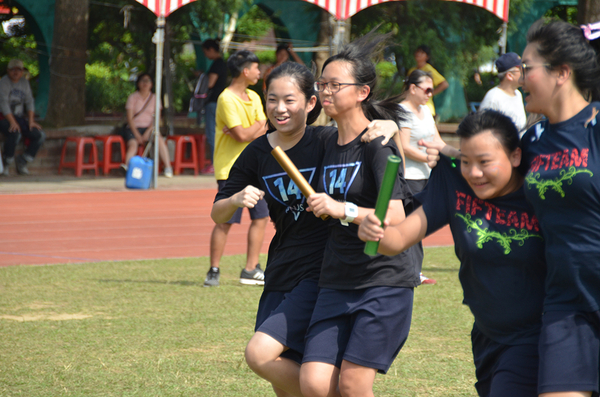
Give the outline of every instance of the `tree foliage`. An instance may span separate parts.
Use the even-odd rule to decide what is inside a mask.
[[[417,1],[407,1],[389,2],[363,10],[352,18],[352,33],[354,37],[364,34],[380,24],[379,32],[392,32],[392,45],[388,50],[393,53],[399,73],[403,76],[409,68],[415,66],[413,53],[420,44],[427,44],[432,50],[431,62],[442,74],[455,76],[465,83],[477,67],[493,59],[496,55],[497,45],[502,25],[502,21],[489,12],[479,7],[461,3],[433,0],[421,0]],[[510,12],[520,12],[526,8],[532,0],[511,0]]]

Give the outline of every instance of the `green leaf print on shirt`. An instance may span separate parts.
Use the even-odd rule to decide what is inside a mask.
[[[546,180],[538,180],[540,177],[540,173],[531,173],[526,177],[525,181],[529,187],[536,186],[541,199],[545,200],[545,193],[550,188],[560,194],[561,197],[565,197],[565,193],[562,188],[564,180],[570,185],[574,176],[581,173],[588,173],[592,178],[593,174],[590,170],[584,169],[579,170],[572,166],[565,170],[560,170],[560,177],[553,180],[550,179]]]
[[[476,242],[477,247],[481,249],[483,248],[483,244],[494,239],[504,248],[504,254],[506,255],[511,252],[511,243],[514,241],[518,241],[519,246],[523,246],[527,238],[538,238],[542,239],[542,236],[538,234],[530,233],[525,229],[521,229],[518,233],[516,229],[510,229],[510,234],[491,231],[487,228],[482,228],[483,221],[480,219],[472,220],[469,214],[461,215],[463,214],[454,214],[464,220],[467,226],[466,230],[470,233],[473,229],[477,231],[478,238]]]

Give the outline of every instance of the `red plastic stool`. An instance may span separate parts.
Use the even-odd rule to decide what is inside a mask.
[[[97,136],[93,138],[97,142],[103,142],[103,147],[102,154],[103,152],[102,160],[98,162],[98,167],[101,168],[104,175],[108,175],[111,169],[116,169],[120,168],[120,164],[125,162],[126,155],[124,139],[119,135],[107,135],[105,136]],[[117,143],[120,147],[121,159],[119,162],[112,162],[113,148],[113,143]]]
[[[67,137],[63,146],[59,165],[58,174],[60,174],[63,168],[74,168],[76,177],[81,177],[83,170],[94,170],[96,177],[98,174],[98,156],[94,138],[92,137]],[[71,162],[65,161],[67,147],[69,142],[75,143],[76,147],[75,161]],[[92,146],[89,154],[88,163],[83,162],[84,158],[85,148],[88,144]]]
[[[198,163],[200,172],[206,168],[206,166],[210,165],[211,161],[206,159],[206,147],[207,139],[205,134],[197,134],[193,136],[196,142],[198,149]]]
[[[167,141],[173,141],[175,144],[175,149],[174,160],[172,163],[173,171],[175,175],[179,175],[184,168],[190,168],[194,170],[194,175],[198,175],[198,165],[196,141],[192,136],[186,135],[175,135],[167,137]],[[185,148],[186,144],[190,144],[190,156],[185,157]]]

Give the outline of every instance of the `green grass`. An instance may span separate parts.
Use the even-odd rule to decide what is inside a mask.
[[[0,268],[0,396],[272,396],[269,384],[252,373],[244,362],[243,353],[246,342],[252,335],[256,309],[262,288],[239,285],[238,279],[243,259],[240,255],[223,258],[220,288],[203,288],[202,284],[208,267],[208,258],[97,263],[44,266],[23,266]],[[375,390],[377,396],[474,396],[474,370],[470,349],[471,313],[461,304],[462,294],[457,277],[458,263],[451,248],[426,249],[424,274],[438,280],[438,285],[416,288],[412,327],[409,338],[387,375],[376,377]]]

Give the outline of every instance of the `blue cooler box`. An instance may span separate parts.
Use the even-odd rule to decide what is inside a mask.
[[[125,187],[132,189],[148,189],[152,180],[153,170],[153,160],[139,156],[135,156],[130,159],[125,181]]]

